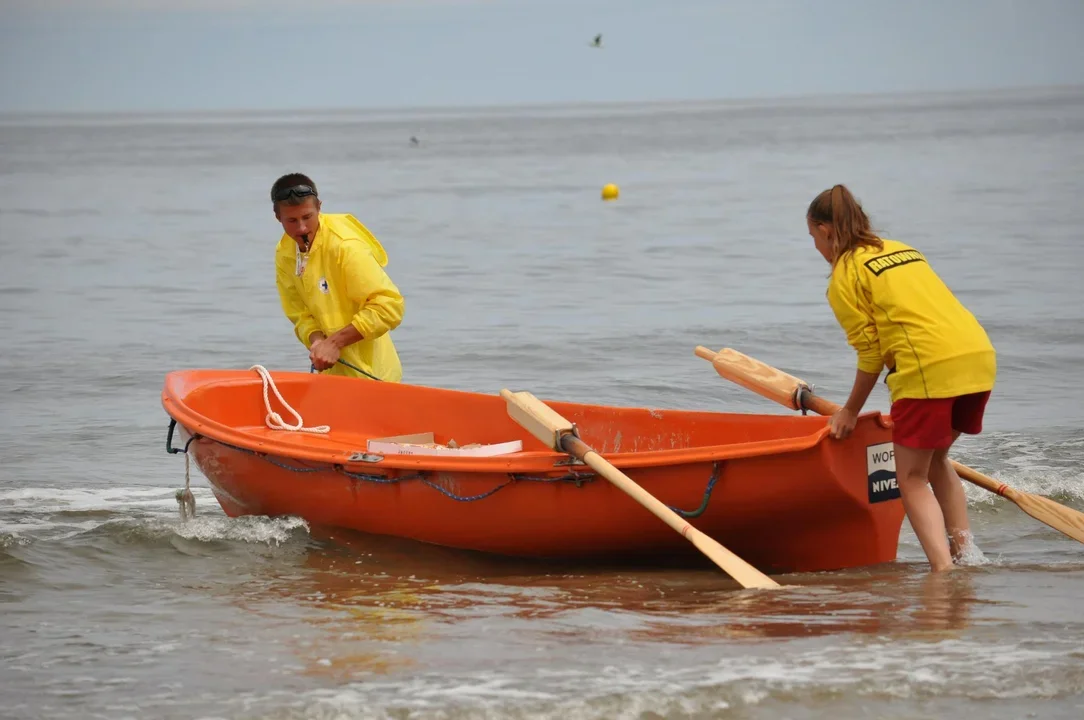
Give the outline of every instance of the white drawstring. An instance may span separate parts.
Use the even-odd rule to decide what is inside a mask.
[[[268,371],[261,365],[254,365],[250,369],[258,372],[263,382],[263,397],[267,413],[265,420],[266,426],[273,430],[279,430],[318,433],[326,433],[330,432],[330,427],[326,425],[311,427],[304,427],[302,417],[282,397]],[[269,385],[277,398],[287,411],[295,417],[297,421],[296,425],[286,424],[281,416],[271,408],[268,392]]]

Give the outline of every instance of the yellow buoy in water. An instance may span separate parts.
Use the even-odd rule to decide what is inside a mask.
[[[616,200],[620,192],[618,186],[614,184],[606,184],[602,189],[601,196],[604,201]]]

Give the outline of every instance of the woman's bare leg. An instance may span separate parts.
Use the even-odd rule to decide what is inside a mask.
[[[922,546],[934,572],[951,569],[953,564],[945,529],[945,519],[937,498],[929,487],[929,470],[935,450],[916,449],[894,444],[897,480],[906,514]]]
[[[949,449],[934,451],[930,466],[929,475],[930,484],[942,511],[949,542],[952,559],[958,560],[971,541],[971,537],[966,498],[961,481],[953,468],[948,456]],[[953,442],[958,438],[960,433],[954,431]]]

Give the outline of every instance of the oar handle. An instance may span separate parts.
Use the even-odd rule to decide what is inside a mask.
[[[713,361],[717,353],[704,346],[697,346],[694,351],[697,356],[708,361]]]

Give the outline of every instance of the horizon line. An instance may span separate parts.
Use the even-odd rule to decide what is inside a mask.
[[[507,111],[514,110],[609,109],[686,105],[767,104],[808,101],[816,99],[837,100],[870,100],[906,97],[957,98],[961,96],[1020,95],[1031,93],[1084,93],[1084,83],[1076,84],[1026,84],[929,90],[907,90],[871,92],[838,92],[702,97],[682,97],[629,100],[563,100],[528,102],[484,102],[453,104],[369,105],[296,108],[282,107],[263,107],[164,109],[67,110],[0,110],[0,121],[41,118],[104,119],[121,117],[168,118],[172,116],[194,116],[198,117],[345,114],[368,112],[383,114],[414,114],[418,113]]]

